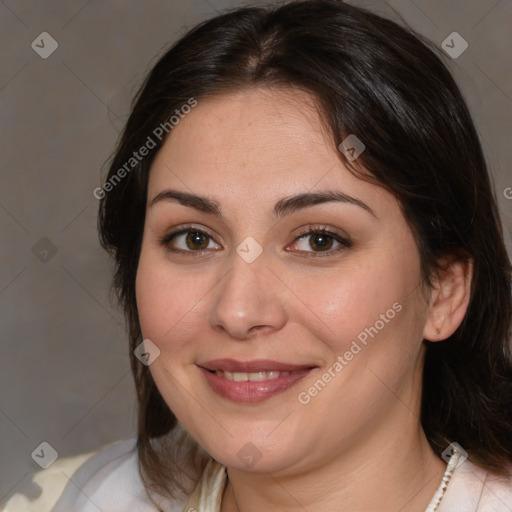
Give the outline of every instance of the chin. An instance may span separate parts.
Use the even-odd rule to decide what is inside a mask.
[[[281,471],[288,467],[295,462],[303,460],[305,455],[301,456],[291,446],[288,448],[279,443],[280,448],[277,450],[274,442],[271,446],[266,446],[262,443],[254,442],[236,437],[221,445],[206,447],[208,452],[214,459],[225,466],[241,471],[245,471],[255,473],[273,473]],[[298,443],[291,443],[296,447]]]

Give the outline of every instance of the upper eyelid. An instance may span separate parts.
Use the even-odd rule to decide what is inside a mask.
[[[213,234],[209,233],[207,229],[202,227],[200,228],[193,225],[185,225],[185,226],[175,229],[170,230],[167,236],[173,236],[173,237],[184,234],[184,233],[193,232],[199,232],[208,236],[213,240],[217,239],[216,238]]]
[[[345,233],[337,233],[335,229],[332,229],[327,226],[323,225],[318,225],[316,226],[311,224],[301,228],[300,233],[297,234],[296,238],[298,238],[309,234],[312,232],[324,232],[328,235],[333,235],[342,238],[349,239],[349,235]]]
[[[300,233],[296,234],[296,238],[302,237],[307,235],[312,232],[325,231],[329,235],[334,235],[339,237],[348,239],[349,238],[348,234],[342,233],[338,233],[334,230],[326,226],[322,225],[315,226],[313,225],[308,225],[300,229]],[[175,229],[170,229],[167,236],[174,236],[185,233],[185,232],[194,231],[203,233],[209,236],[213,239],[217,238],[206,229],[208,228],[198,227],[194,226],[196,225],[185,225]]]
[[[185,226],[174,230],[172,230],[167,234],[162,237],[162,239],[168,238],[172,239],[190,232],[198,232],[205,235],[209,237],[213,242],[218,244],[215,237],[203,228],[198,228],[194,226]],[[185,251],[188,252],[202,252],[200,251]]]

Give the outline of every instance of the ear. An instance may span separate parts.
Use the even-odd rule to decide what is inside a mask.
[[[452,258],[444,258],[441,262],[440,268],[436,274],[431,292],[428,314],[423,333],[423,338],[432,342],[444,340],[453,334],[462,322],[466,313],[469,304],[471,292],[471,283],[473,275],[473,261],[457,261]]]

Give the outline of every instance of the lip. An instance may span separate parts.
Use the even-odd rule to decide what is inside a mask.
[[[197,365],[211,371],[245,372],[247,373],[263,371],[288,371],[293,372],[312,368],[315,366],[310,364],[298,365],[283,363],[277,361],[260,359],[261,360],[245,361],[239,361],[232,359],[214,359]]]
[[[286,391],[310,374],[316,367],[309,365],[293,365],[270,360],[238,361],[231,359],[218,359],[197,365],[212,390],[222,397],[235,402],[248,403],[259,403]],[[218,375],[214,372],[219,371],[250,373],[268,370],[273,371],[292,372],[287,375],[261,381],[251,381],[237,382]]]

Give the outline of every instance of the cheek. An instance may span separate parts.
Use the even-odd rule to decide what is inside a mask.
[[[289,274],[288,281],[300,301],[296,300],[296,318],[303,318],[302,323],[306,322],[317,338],[323,340],[335,354],[343,353],[350,348],[352,341],[359,340],[362,344],[377,337],[381,339],[387,337],[407,342],[410,338],[411,330],[415,328],[416,308],[411,307],[419,277],[419,265],[416,269],[413,254],[403,257],[380,250],[359,259],[356,263],[332,269],[324,273],[313,273],[299,277]],[[403,268],[409,268],[408,272],[404,273]]]
[[[136,295],[139,320],[144,338],[150,338],[162,351],[166,340],[176,340],[180,338],[172,335],[187,329],[187,325],[194,323],[197,309],[206,293],[206,284],[193,273],[177,272],[170,269],[168,262],[164,261],[158,254],[143,251],[139,263],[136,280]]]

